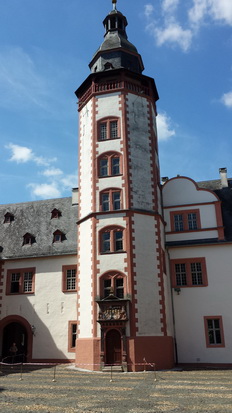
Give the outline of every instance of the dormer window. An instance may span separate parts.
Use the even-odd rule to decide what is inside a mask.
[[[12,223],[10,222],[14,221],[14,215],[8,212],[7,212],[4,217],[4,223]]]
[[[108,62],[104,64],[104,69],[106,70],[113,69],[114,68],[112,64],[113,63]]]
[[[33,234],[27,233],[23,236],[23,245],[31,245],[36,242],[35,237],[36,236],[31,235]]]
[[[63,241],[66,240],[66,236],[65,235],[62,231],[58,230],[54,232],[53,235],[53,243],[58,243]]]
[[[62,215],[60,210],[59,212],[59,210],[55,208],[55,210],[54,208],[51,212],[51,219],[56,218],[60,218]]]

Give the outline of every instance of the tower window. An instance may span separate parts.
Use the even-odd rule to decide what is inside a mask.
[[[98,122],[98,140],[101,141],[107,140],[110,139],[115,139],[119,137],[119,119],[115,119],[109,118],[111,119],[105,119]],[[110,67],[106,66],[107,65],[106,63],[105,68],[112,68],[112,66],[110,63]]]
[[[125,282],[125,277],[123,274],[114,272],[109,272],[111,273],[104,274],[100,279],[100,295],[102,298],[106,298],[111,294],[112,294],[118,298],[123,299],[125,295],[126,291],[125,292],[126,287]]]
[[[107,253],[123,252],[124,250],[124,229],[119,227],[107,227],[109,228],[104,228],[100,233],[100,252],[104,254]]]
[[[119,154],[109,153],[102,155],[99,160],[99,177],[116,176],[120,175],[121,173],[121,165],[120,158],[121,158]]]
[[[121,191],[122,190],[114,188],[116,189],[110,189],[102,191],[100,195],[100,199],[101,211],[105,212],[108,211],[113,211],[120,210],[121,208]]]

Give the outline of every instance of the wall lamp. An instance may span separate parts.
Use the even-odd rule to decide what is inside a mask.
[[[35,335],[36,327],[33,325],[31,325],[31,330],[34,337]]]

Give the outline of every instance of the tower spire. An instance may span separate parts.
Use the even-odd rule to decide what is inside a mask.
[[[116,9],[117,0],[112,0],[113,6],[113,10],[117,10]]]

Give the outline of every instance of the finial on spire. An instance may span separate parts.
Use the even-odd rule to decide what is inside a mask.
[[[113,6],[113,10],[117,10],[116,9],[117,0],[112,0]]]

